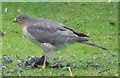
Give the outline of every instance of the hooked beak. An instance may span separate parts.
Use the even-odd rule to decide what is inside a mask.
[[[16,18],[14,19],[14,23],[18,22]]]

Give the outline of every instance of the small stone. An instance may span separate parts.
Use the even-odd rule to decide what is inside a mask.
[[[11,63],[12,62],[11,58],[7,55],[3,55],[2,62],[5,63]]]
[[[100,68],[101,66],[101,65],[97,63],[93,66],[96,68]]]

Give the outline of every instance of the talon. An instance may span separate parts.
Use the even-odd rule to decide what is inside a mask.
[[[46,61],[45,56],[43,56],[35,62],[34,66],[35,68],[39,67],[43,69],[45,69],[49,64],[50,63]]]
[[[46,67],[46,64],[45,63],[44,65],[40,67],[43,69],[47,68]]]

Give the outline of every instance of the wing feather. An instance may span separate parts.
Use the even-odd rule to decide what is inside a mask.
[[[27,26],[27,31],[34,37],[35,37],[36,40],[42,43],[49,43],[55,45],[61,45],[68,41],[69,39],[73,39],[77,37],[88,37],[88,36],[82,33],[78,33],[69,28],[64,26],[63,24],[56,22],[52,20],[46,19],[35,19],[37,20],[33,20],[35,21],[31,23]]]
[[[34,37],[35,37],[36,40],[42,43],[50,43],[56,45],[60,45],[65,43],[66,41],[70,36],[69,34],[72,33],[72,32],[65,29],[62,25],[63,24],[60,24],[56,22],[49,20],[44,20],[46,19],[42,20],[44,19],[40,20],[41,19],[37,20],[37,22],[29,24],[27,27],[27,31]]]

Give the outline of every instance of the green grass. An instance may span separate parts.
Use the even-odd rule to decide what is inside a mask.
[[[82,44],[67,44],[66,48],[61,50],[57,53],[56,53],[58,57],[63,56],[64,61],[63,64],[66,64],[70,62],[77,63],[78,67],[72,69],[73,75],[78,76],[113,76],[117,74],[118,72],[118,63],[117,65],[118,60],[118,37],[117,39],[118,33],[118,16],[117,3],[66,3],[53,3],[45,2],[47,3],[41,2],[34,2],[30,3],[26,2],[20,3],[14,2],[16,3],[2,3],[2,30],[5,34],[2,38],[2,44],[3,42],[2,49],[2,55],[6,54],[10,56],[12,58],[13,62],[9,64],[5,64],[6,67],[9,65],[10,65],[10,68],[6,68],[6,71],[10,71],[8,70],[13,69],[15,69],[16,59],[16,55],[18,55],[21,59],[25,59],[30,55],[41,57],[43,54],[42,50],[25,37],[21,30],[21,27],[17,24],[13,24],[13,21],[17,14],[18,16],[17,10],[18,8],[22,9],[25,14],[33,18],[48,18],[64,24],[68,27],[72,28],[78,32],[82,32],[87,34],[90,36],[89,39],[90,40],[97,44],[101,45],[108,48],[110,50],[106,51],[97,48]],[[29,68],[29,69],[25,71],[20,73],[22,77],[23,76],[29,76],[30,74],[34,74],[34,76],[59,76],[63,74],[66,76],[70,76],[70,75],[69,71],[64,68],[55,69],[49,68],[47,68],[44,70],[38,68],[38,69]],[[101,67],[96,69],[97,68],[91,67],[85,68],[86,61],[87,62],[91,62],[95,64],[98,63],[102,66]],[[14,72],[15,73],[8,74],[4,74],[5,76],[10,75],[14,76],[18,76],[18,73]],[[98,72],[103,71],[108,69],[110,69],[110,70],[100,73]],[[5,8],[7,8],[8,12],[6,13],[4,12]],[[112,55],[116,52],[117,56],[113,57]],[[75,56],[76,57],[71,57],[70,54],[74,54]]]

